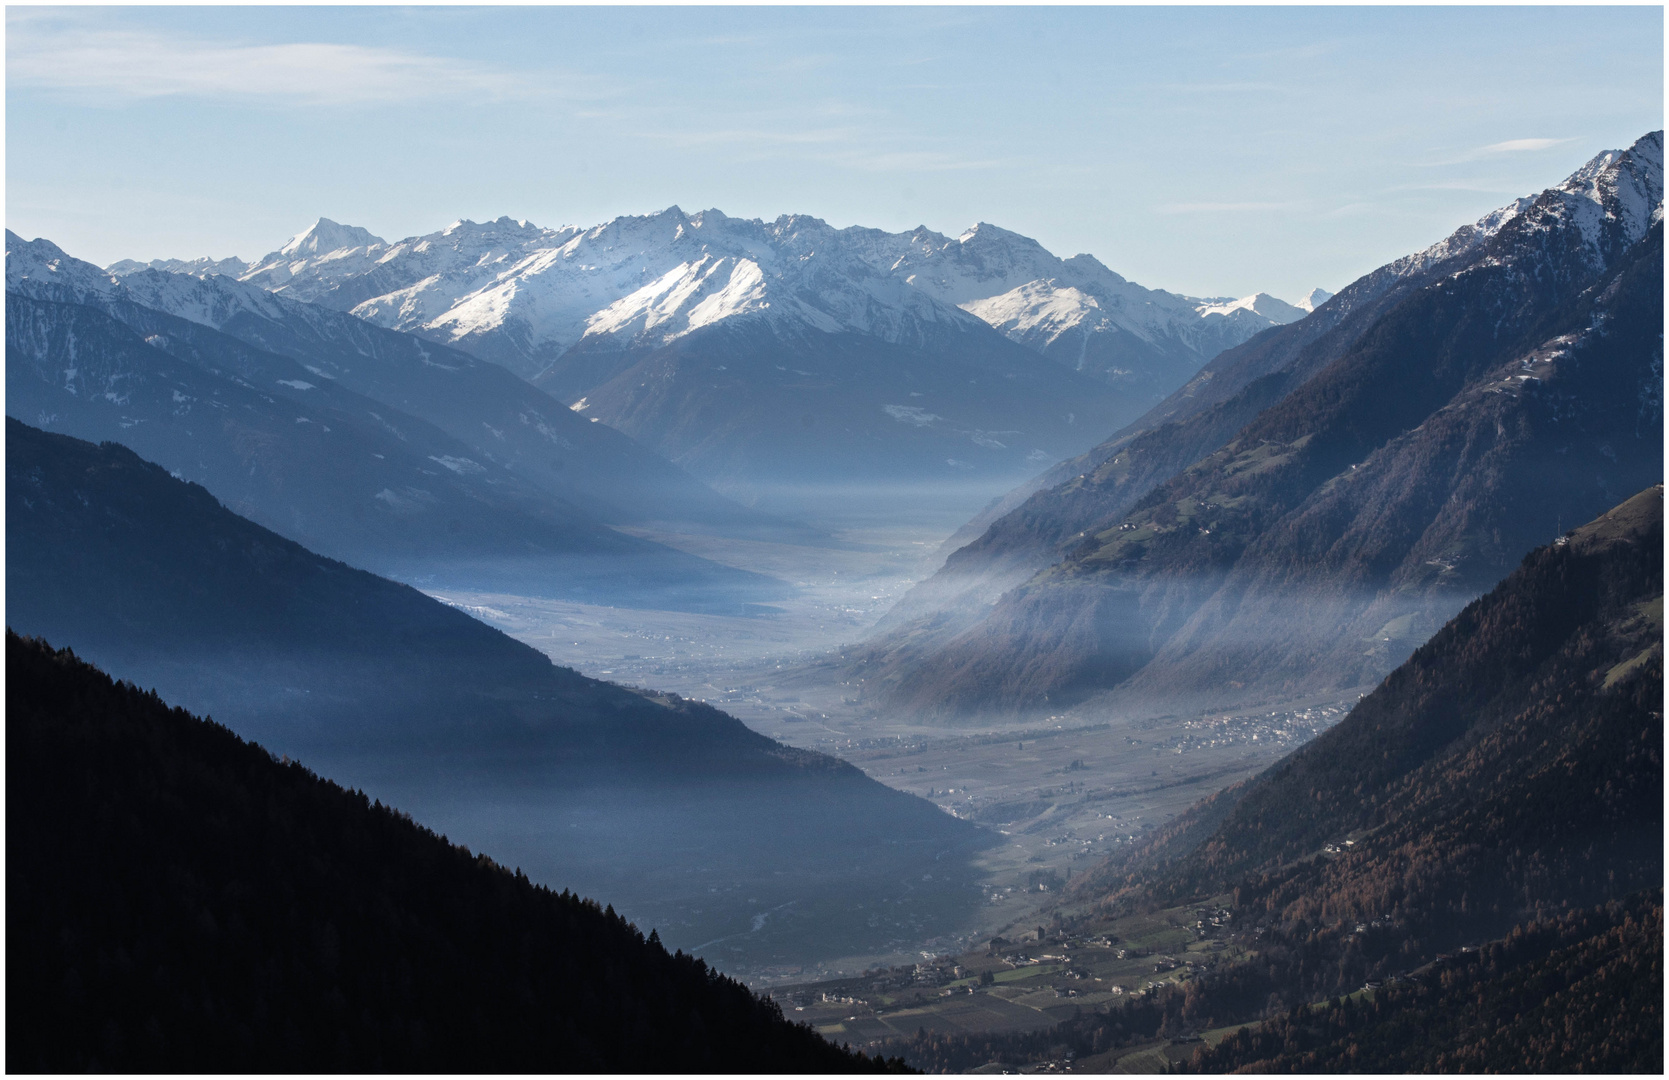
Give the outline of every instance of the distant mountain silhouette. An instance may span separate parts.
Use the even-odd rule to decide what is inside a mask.
[[[97,446],[7,420],[7,615],[14,630],[75,648],[78,654],[179,704],[419,815],[427,823],[518,862],[539,880],[585,888],[657,924],[670,940],[690,946],[740,933],[743,945],[797,962],[883,943],[893,931],[875,926],[856,904],[896,893],[908,897],[899,918],[949,917],[980,900],[964,861],[990,834],[867,777],[844,761],[778,744],[707,704],[587,679],[499,632],[414,590],[325,558],[226,511],[209,494],[114,444]],[[817,928],[803,941],[791,932],[798,919]],[[920,882],[922,858],[936,862],[931,880]]]
[[[1131,412],[1108,386],[1037,357],[969,316],[966,324],[941,329],[921,342],[899,343],[851,332],[814,332],[743,318],[700,328],[667,343],[626,347],[609,339],[582,341],[534,383],[557,393],[554,376],[594,362],[612,373],[584,390],[584,408],[721,488],[750,489],[752,485],[922,482],[980,476],[1021,476],[1080,448]]]

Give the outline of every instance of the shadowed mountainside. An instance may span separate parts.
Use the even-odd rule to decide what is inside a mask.
[[[1122,514],[1161,483],[1222,446],[1259,413],[1345,354],[1379,318],[1412,293],[1471,261],[1480,245],[1532,200],[1522,199],[1458,230],[1433,247],[1394,261],[1355,281],[1300,321],[1265,330],[1210,359],[1191,379],[1129,425],[1086,452],[1058,464],[995,502],[946,542],[950,553],[943,568],[908,594],[877,627],[878,648],[917,651],[948,640],[987,612],[1002,594],[1061,558],[1089,530]]]
[[[412,822],[410,818],[270,753],[46,645],[7,634],[8,1071],[229,1072],[569,1072],[834,1072],[878,1070],[886,1063],[840,1050],[699,960],[667,949],[597,902],[553,892]]]
[[[1201,1049],[1178,1071],[1193,1072],[1569,1073],[1660,1073],[1663,1068],[1663,923],[1660,891],[1603,907],[1518,927],[1507,938],[1463,955],[1426,978],[1379,989],[1369,999],[1337,998],[1232,1034],[1215,1047]]]
[[[1023,476],[1042,462],[1074,453],[1134,411],[1105,385],[1038,358],[981,324],[945,329],[921,342],[895,343],[852,333],[828,333],[737,319],[692,332],[664,345],[617,354],[618,344],[580,342],[563,357],[564,368],[585,363],[593,352],[606,353],[613,376],[585,390],[586,415],[596,415],[722,489],[776,483],[898,482],[916,477]]]

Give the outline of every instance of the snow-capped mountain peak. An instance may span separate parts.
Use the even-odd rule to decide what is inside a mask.
[[[967,245],[975,243],[999,245],[1018,246],[1043,251],[1042,245],[1035,240],[1012,231],[986,222],[979,222],[959,235],[957,240],[958,244]]]
[[[28,291],[42,299],[73,300],[77,295],[109,292],[114,286],[114,277],[95,266],[69,256],[50,241],[39,238],[27,242],[8,228],[5,232],[6,258],[6,286],[8,291]]]
[[[1597,155],[1553,190],[1564,195],[1582,230],[1585,241],[1598,257],[1605,258],[1599,250],[1606,221],[1613,222],[1621,229],[1621,237],[1626,247],[1640,240],[1662,213],[1663,134],[1659,130],[1642,137],[1626,150],[1611,150]]]
[[[681,264],[658,279],[591,316],[586,323],[585,336],[625,335],[629,339],[658,331],[663,341],[730,317],[769,309],[764,275],[758,264],[750,259],[704,255],[693,263]]]
[[[1588,258],[1597,265],[1604,265],[1619,252],[1637,242],[1662,214],[1663,188],[1663,132],[1658,130],[1641,137],[1628,150],[1610,150],[1597,155],[1560,184],[1539,194],[1520,197],[1460,228],[1433,246],[1388,264],[1380,270],[1396,278],[1424,271],[1442,261],[1469,253],[1509,228],[1529,230],[1546,229],[1549,215],[1576,220],[1589,251]]]
[[[295,236],[278,250],[278,254],[290,257],[320,256],[347,250],[376,247],[386,247],[386,242],[363,228],[339,224],[321,216],[313,225]]]
[[[1293,306],[1307,312],[1312,312],[1334,296],[1335,294],[1324,289],[1317,287],[1294,303]]]
[[[1195,307],[1203,318],[1212,316],[1229,317],[1238,312],[1248,312],[1262,317],[1274,324],[1283,324],[1296,321],[1306,315],[1309,310],[1285,302],[1266,293],[1260,292],[1238,300],[1220,299],[1200,301]]]

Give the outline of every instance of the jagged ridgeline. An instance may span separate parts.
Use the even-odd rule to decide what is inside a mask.
[[[545,888],[412,822],[409,818],[122,682],[40,641],[7,633],[7,1070],[11,1072],[880,1072],[888,1064],[837,1048],[699,960],[667,949],[594,901]]]
[[[376,326],[349,314],[275,295],[231,278],[145,270],[113,275],[72,257],[45,239],[28,242],[7,232],[7,290],[23,298],[95,308],[179,365],[241,379],[245,389],[256,389],[302,409],[343,405],[384,432],[418,442],[451,477],[502,480],[499,468],[609,524],[669,521],[712,527],[767,524],[608,426],[590,423],[504,370],[446,345]],[[99,364],[81,364],[77,376],[50,379],[61,395],[28,402],[50,414],[64,408],[63,389],[124,398],[138,384],[173,376],[166,362],[151,354],[150,360],[101,371]],[[168,412],[145,414],[140,400],[119,401],[124,420],[200,430],[214,426],[216,384],[205,394],[182,385]],[[64,432],[88,438],[88,432],[65,426]],[[13,414],[30,421],[32,412],[15,409]],[[180,470],[201,481],[188,462]]]

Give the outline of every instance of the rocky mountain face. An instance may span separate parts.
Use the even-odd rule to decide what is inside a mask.
[[[1661,135],[1653,133],[1626,150],[1604,153],[1557,187],[1510,205],[1439,244],[1357,281],[1304,320],[1226,352],[1142,421],[1073,464],[1082,471],[1007,512],[904,604],[850,673],[891,704],[933,714],[1058,709],[1116,687],[1110,706],[1155,698],[1192,703],[1370,685],[1540,539],[1661,477]]]
[[[897,235],[791,215],[767,222],[673,209],[589,228],[545,229],[521,221],[458,222],[437,233],[392,243],[324,219],[280,249],[237,272],[247,283],[440,341],[502,364],[564,402],[625,431],[709,480],[730,486],[798,480],[789,464],[810,461],[844,474],[923,479],[976,471],[1021,477],[1088,446],[1100,433],[1126,423],[1226,347],[1305,312],[1262,294],[1244,300],[1187,298],[1134,285],[1085,254],[1061,260],[1030,239],[984,223],[953,239],[924,229]]]
[[[567,410],[501,368],[460,351],[409,335],[377,327],[337,311],[302,302],[184,264],[108,272],[69,256],[46,240],[25,241],[7,232],[7,289],[33,298],[96,306],[146,336],[154,335],[148,312],[159,312],[212,328],[262,352],[284,357],[305,369],[299,380],[351,391],[434,426],[469,449],[469,454],[614,525],[667,521],[700,527],[759,528],[768,524],[614,429]],[[356,233],[337,230],[331,240],[350,240]]]

